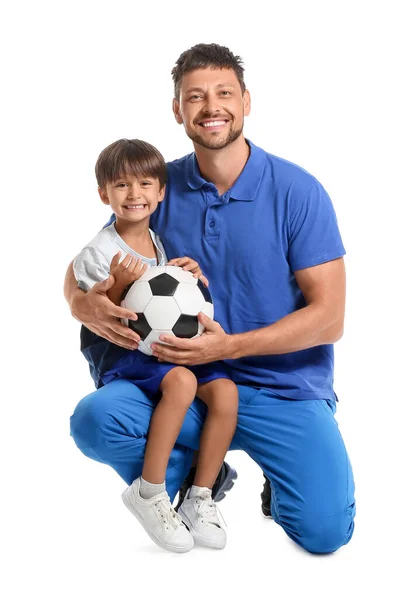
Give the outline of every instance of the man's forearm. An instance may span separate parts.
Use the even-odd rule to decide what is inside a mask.
[[[67,269],[64,284],[64,295],[71,309],[75,297],[78,295],[83,295],[86,293],[78,287],[77,282],[74,276],[73,267],[72,261]]]
[[[312,304],[286,316],[270,326],[244,333],[231,335],[227,346],[228,358],[234,359],[247,356],[281,354],[294,352],[320,345],[333,343],[340,339],[343,333],[343,324],[344,316],[334,313],[327,307]]]

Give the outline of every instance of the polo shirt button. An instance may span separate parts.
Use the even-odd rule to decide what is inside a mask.
[[[209,225],[212,229],[215,225],[215,222],[212,220],[209,224]]]

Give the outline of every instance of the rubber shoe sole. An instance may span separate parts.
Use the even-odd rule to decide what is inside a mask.
[[[222,482],[216,490],[213,499],[215,502],[219,502],[225,498],[227,492],[233,488],[235,480],[237,479],[237,473],[228,463],[224,463],[226,472],[225,477]]]

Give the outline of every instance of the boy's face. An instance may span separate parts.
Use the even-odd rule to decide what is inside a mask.
[[[206,68],[195,70],[184,75],[181,81],[179,100],[173,99],[173,111],[177,122],[184,125],[186,133],[192,141],[208,149],[221,149],[236,140],[242,134],[244,121],[244,117],[250,113],[250,96],[247,89],[243,94],[236,74],[232,69]]]
[[[159,180],[151,177],[144,177],[138,178],[131,175],[121,176],[121,177],[113,183],[106,184],[105,189],[99,188],[99,194],[104,204],[110,205],[116,217],[123,220],[131,222],[139,222],[150,217],[164,197],[165,187],[161,188]]]

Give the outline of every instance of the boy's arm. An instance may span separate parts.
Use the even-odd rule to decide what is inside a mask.
[[[106,280],[95,284],[87,293],[79,288],[73,272],[73,262],[67,268],[64,285],[64,295],[70,307],[72,315],[94,333],[122,347],[129,349],[137,349],[140,338],[133,330],[121,324],[120,319],[125,318],[131,320],[137,320],[136,314],[128,310],[115,305],[109,298],[107,293],[112,287],[115,281],[111,274]]]

